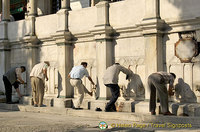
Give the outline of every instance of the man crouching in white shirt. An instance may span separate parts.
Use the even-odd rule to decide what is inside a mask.
[[[33,97],[34,107],[41,107],[45,106],[43,104],[44,90],[45,88],[44,81],[45,77],[47,82],[48,80],[47,73],[47,69],[50,64],[48,64],[50,63],[46,61],[35,65],[31,71],[30,75],[31,81],[32,93]]]

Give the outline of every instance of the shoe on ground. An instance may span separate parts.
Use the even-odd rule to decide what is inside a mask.
[[[174,116],[174,114],[172,114],[172,113],[168,111],[168,112],[163,113],[163,115],[168,116]]]
[[[32,105],[35,107],[38,107],[38,105],[36,104]]]
[[[97,111],[102,111],[102,109],[98,107],[94,110]]]
[[[38,105],[38,107],[46,107],[46,105],[42,104],[43,105]]]
[[[157,112],[153,111],[152,110],[151,115],[156,115],[156,113]]]

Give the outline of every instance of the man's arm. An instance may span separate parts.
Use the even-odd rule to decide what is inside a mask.
[[[24,84],[25,83],[21,77],[21,68],[16,68],[16,71],[17,79],[20,83]]]
[[[131,74],[130,65],[129,65],[128,69],[120,65],[120,72],[121,70],[124,74],[129,75]]]
[[[45,68],[44,70],[43,68],[43,73],[46,79],[46,81],[48,81],[47,72],[47,68]]]
[[[171,96],[175,95],[174,94],[173,89],[174,91],[174,87],[173,84],[169,84],[168,94]]]
[[[70,74],[68,74],[68,78],[71,78]]]
[[[88,76],[88,78],[93,85],[95,85],[95,84],[90,76]]]

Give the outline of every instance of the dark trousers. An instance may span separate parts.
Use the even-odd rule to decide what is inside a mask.
[[[12,102],[12,85],[9,80],[8,80],[6,76],[3,76],[3,80],[5,88],[6,99],[6,103]],[[19,86],[19,82],[16,81],[13,85],[16,90]]]
[[[105,86],[109,87],[111,91],[112,95],[111,99],[110,100],[107,104],[105,109],[107,110],[111,110],[112,109],[116,111],[115,103],[117,100],[119,96],[119,88],[118,84],[105,84]]]

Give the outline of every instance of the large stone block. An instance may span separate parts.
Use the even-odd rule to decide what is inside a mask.
[[[134,100],[133,104],[135,111],[134,112],[138,114],[150,114],[149,109],[149,102],[141,101],[143,102],[135,101]],[[160,104],[158,102],[156,105],[156,113],[159,114],[160,112],[160,106],[159,108]]]
[[[178,116],[200,116],[200,104],[194,103],[190,104],[192,103],[183,103],[185,104],[181,103],[172,103],[171,105],[170,103],[170,108],[172,111],[172,113]]]
[[[71,108],[72,106],[72,99],[70,98],[65,99],[67,98],[54,98],[54,102],[53,106],[57,108]]]

